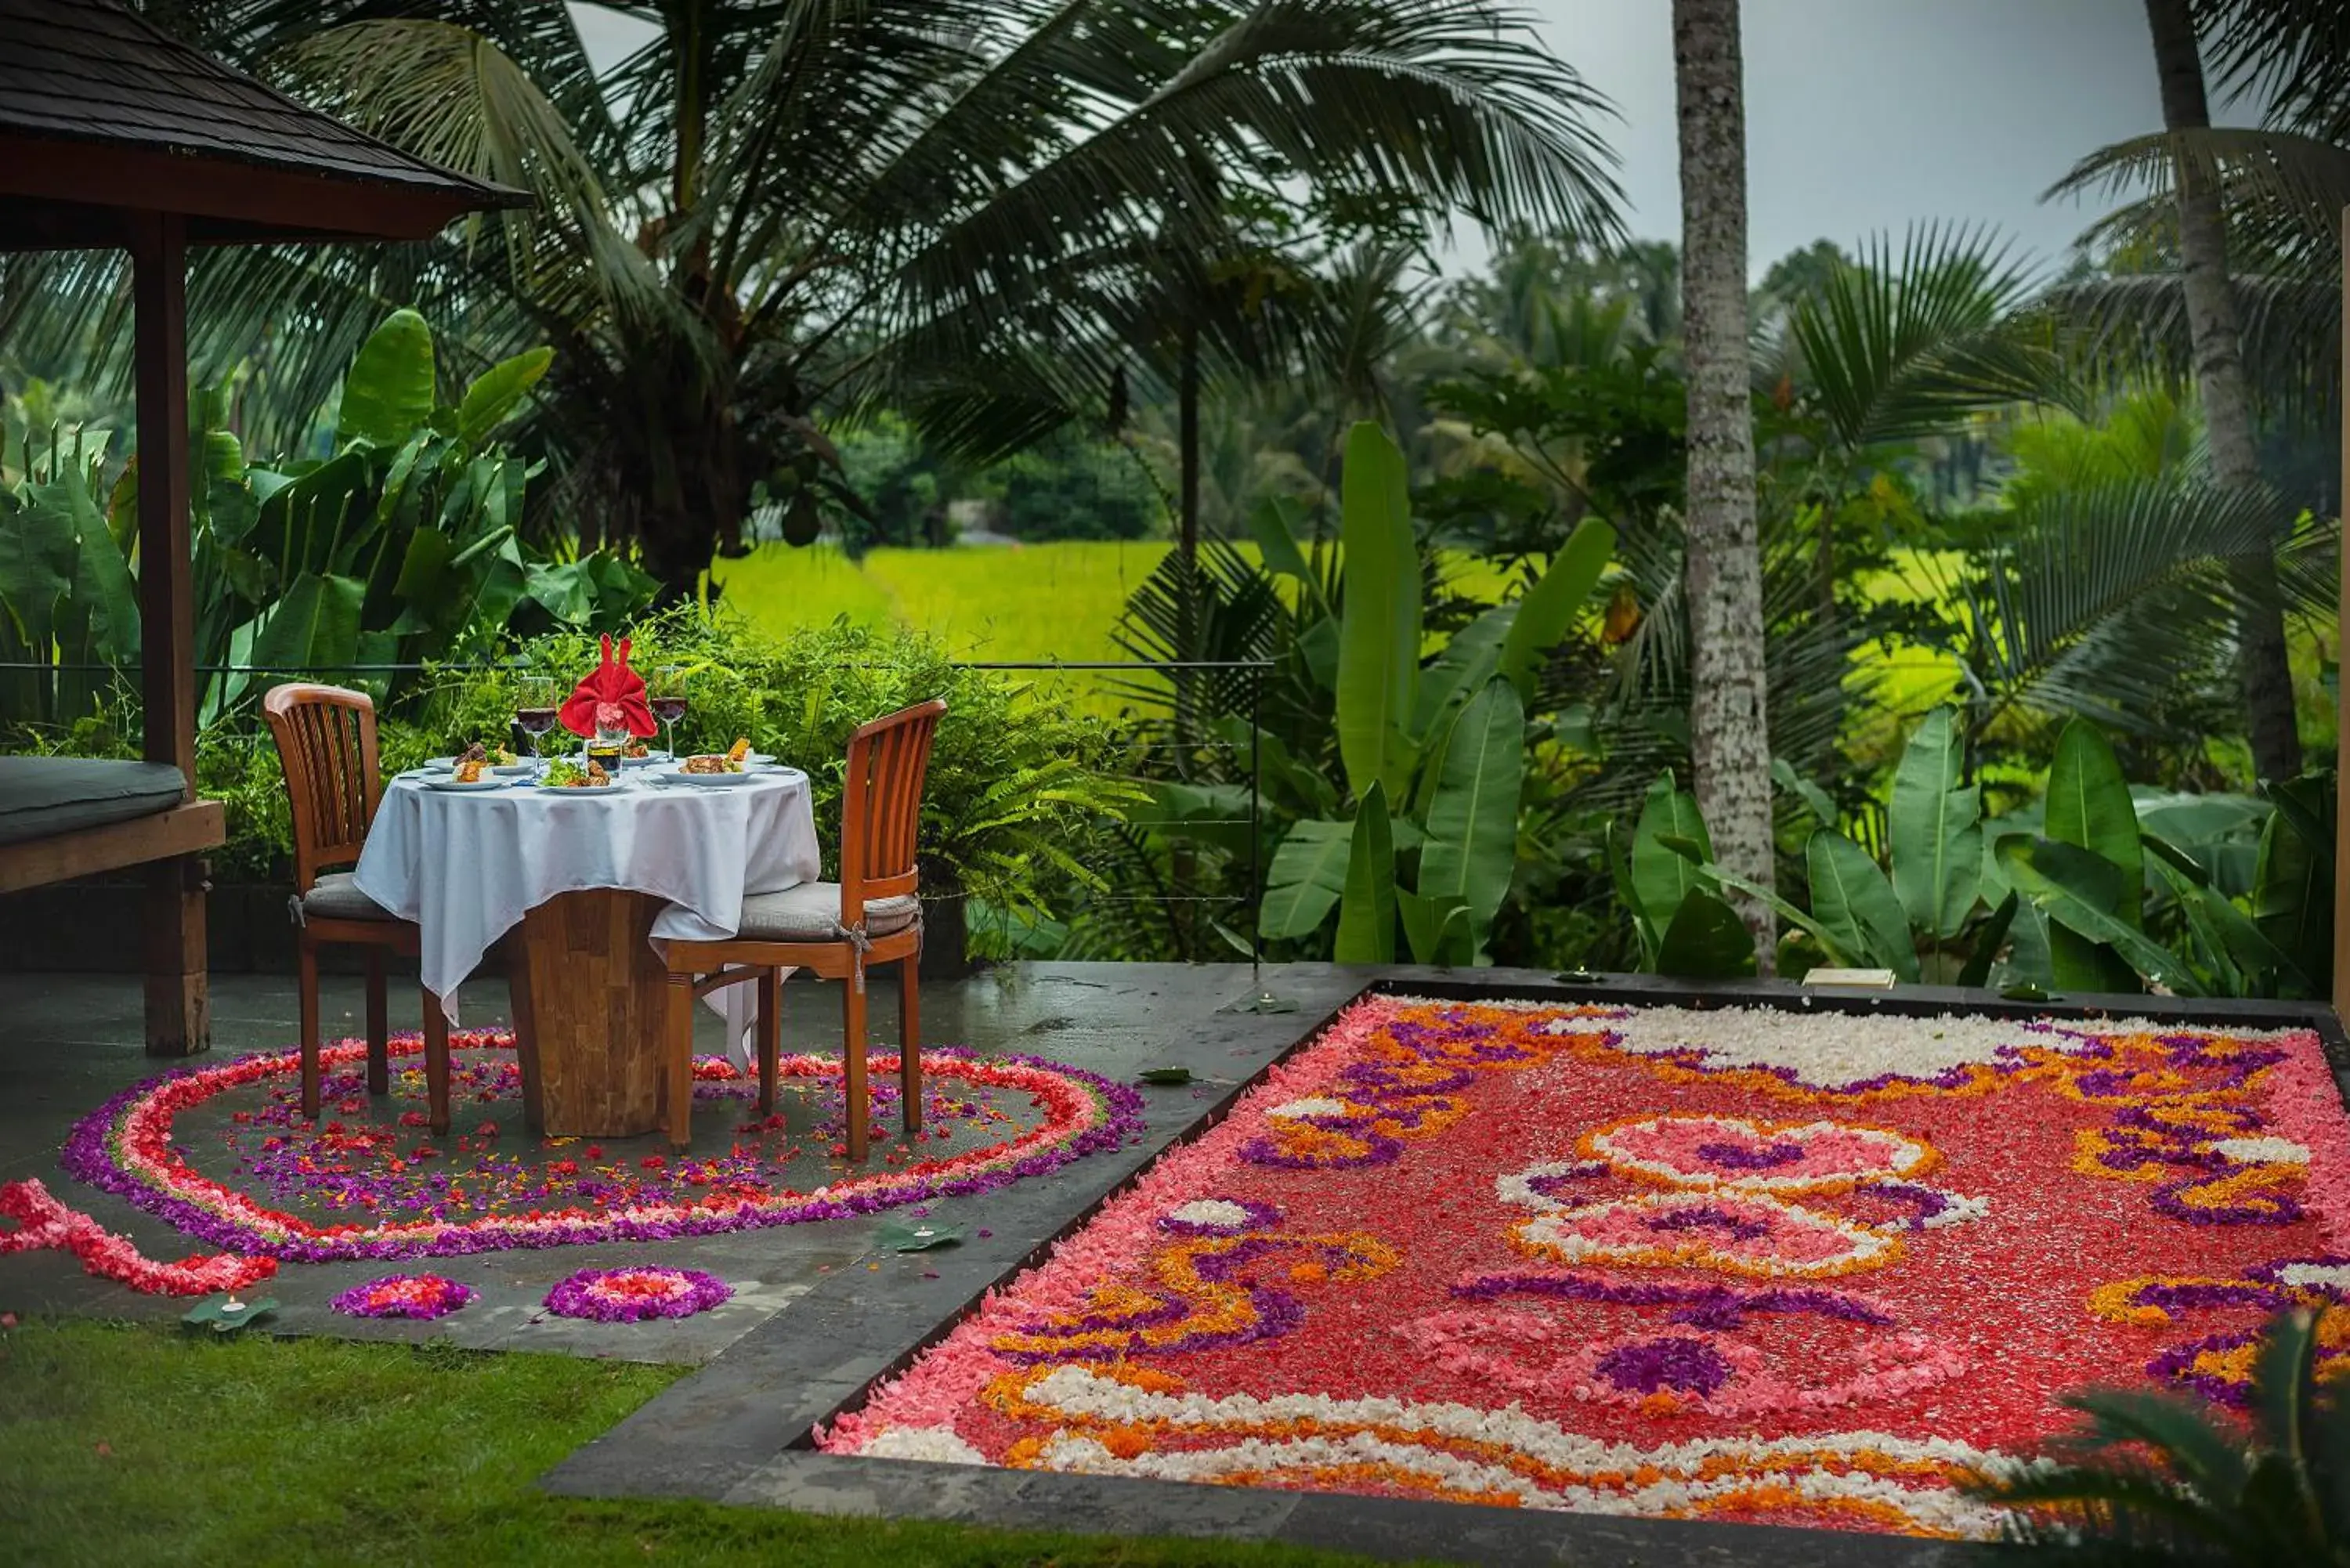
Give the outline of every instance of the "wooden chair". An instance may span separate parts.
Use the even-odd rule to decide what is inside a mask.
[[[781,969],[801,968],[846,982],[842,991],[848,1158],[862,1161],[868,1150],[866,1059],[866,971],[874,964],[899,963],[901,1009],[900,1075],[904,1126],[910,1133],[920,1129],[918,970],[923,929],[918,892],[917,841],[924,780],[933,736],[947,704],[936,699],[866,724],[852,735],[847,748],[843,793],[840,883],[817,882],[745,898],[736,937],[721,941],[667,941],[657,944],[670,974],[662,1068],[665,1120],[671,1146],[682,1151],[691,1142],[692,1011],[696,999],[725,986],[754,980],[759,987],[757,1040],[760,1115],[773,1111],[778,1051]]]
[[[385,961],[388,954],[417,955],[421,933],[416,924],[398,919],[359,891],[350,872],[322,868],[355,864],[381,797],[374,709],[366,694],[324,685],[286,684],[267,692],[262,707],[281,759],[291,806],[296,877],[293,913],[296,921],[303,1115],[315,1120],[320,1114],[320,1039],[317,949],[326,944],[349,944],[366,949],[369,1093],[382,1096],[389,1091],[388,1012]],[[445,1137],[450,1124],[448,1022],[438,999],[427,990],[422,997],[431,1131]]]

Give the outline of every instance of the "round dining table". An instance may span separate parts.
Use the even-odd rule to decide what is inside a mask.
[[[497,788],[472,791],[433,787],[448,774],[405,774],[388,784],[354,873],[358,888],[388,911],[420,927],[421,981],[454,1023],[457,987],[503,938],[527,1124],[544,1136],[623,1137],[656,1131],[662,1116],[660,1058],[668,973],[651,943],[660,939],[721,940],[736,933],[745,895],[777,892],[818,877],[821,864],[806,776],[794,768],[764,767],[730,786],[699,785],[661,766],[629,768],[608,788],[554,790],[522,776]]]

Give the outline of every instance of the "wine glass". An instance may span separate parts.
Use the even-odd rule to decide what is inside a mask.
[[[523,678],[515,712],[516,725],[530,737],[531,757],[535,763],[540,760],[539,737],[554,726],[557,720],[556,682],[550,677],[532,676]]]
[[[675,759],[674,723],[685,715],[689,703],[686,689],[684,667],[667,664],[656,669],[649,686],[649,707],[653,716],[663,724],[665,748],[671,758]]]

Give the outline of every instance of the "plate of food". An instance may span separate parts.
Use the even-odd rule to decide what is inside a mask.
[[[691,784],[722,787],[746,782],[750,776],[747,771],[750,750],[747,739],[739,739],[726,753],[704,753],[688,757],[680,766],[674,777]]]
[[[536,787],[544,790],[568,792],[589,789],[609,789],[617,784],[616,776],[593,759],[583,764],[573,758],[558,758],[550,761]]]
[[[490,773],[509,776],[516,776],[532,772],[536,764],[502,745],[487,742],[476,742],[449,762],[452,769],[472,763],[482,763]]]
[[[673,760],[668,752],[650,749],[641,739],[632,739],[623,747],[621,760],[625,768],[642,768],[668,763]]]
[[[509,780],[494,775],[483,747],[474,746],[465,755],[453,759],[449,773],[430,774],[425,781],[429,788],[448,791],[471,791],[492,790],[504,787]]]

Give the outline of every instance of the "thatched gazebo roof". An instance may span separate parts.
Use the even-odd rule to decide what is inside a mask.
[[[429,164],[290,99],[255,78],[207,57],[109,0],[0,0],[0,249],[122,245],[123,215],[170,213],[182,218],[186,244],[424,239],[469,211],[527,204],[529,197]]]

